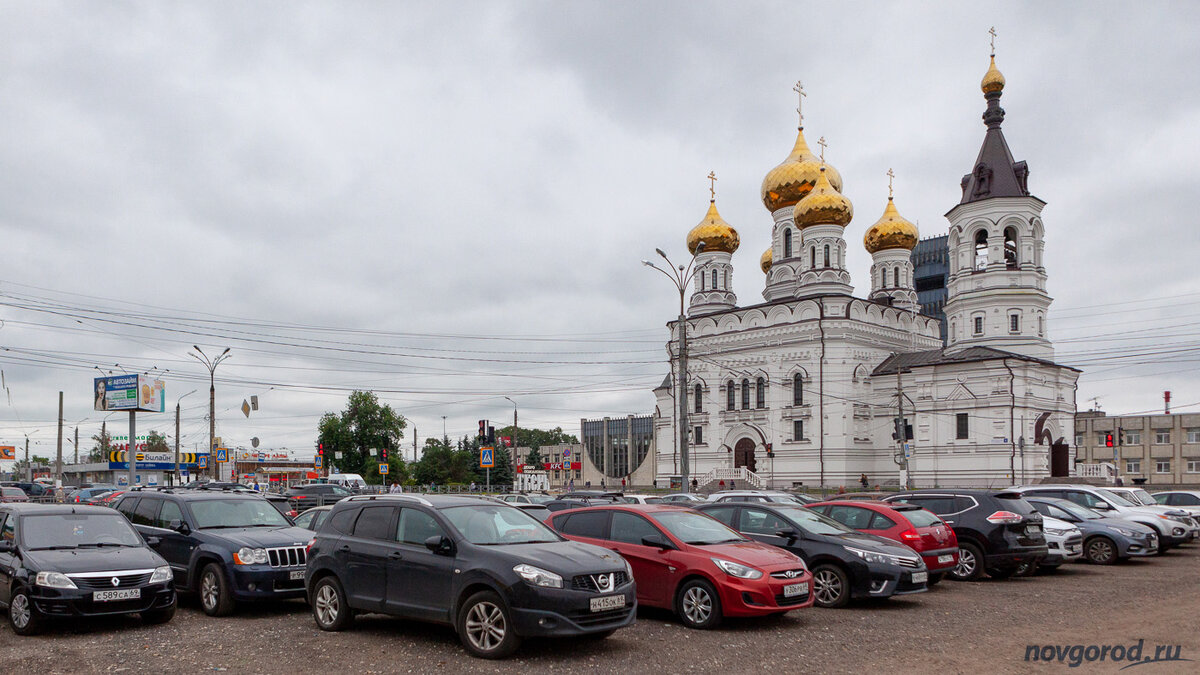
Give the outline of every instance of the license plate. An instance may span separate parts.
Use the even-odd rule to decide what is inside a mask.
[[[947,554],[945,555],[939,555],[937,559],[937,563],[949,563],[953,561],[953,554]]]
[[[590,599],[590,611],[597,612],[623,608],[625,605],[625,595],[615,595],[613,596],[604,596]]]
[[[927,572],[913,572],[911,576],[912,583],[923,583],[927,582],[928,576]]]
[[[305,570],[296,570],[294,571],[290,571],[289,575],[289,579],[294,581],[297,580],[303,580],[305,576]]]
[[[784,597],[793,597],[807,595],[809,591],[808,590],[808,583],[798,583],[794,584],[790,584],[783,587],[783,593]]]
[[[1200,531],[1196,530],[1195,530],[1191,532],[1191,538],[1193,539],[1200,538]]]
[[[141,589],[128,589],[95,591],[93,594],[93,601],[98,602],[118,601],[123,600],[140,599],[141,595]]]
[[[1030,535],[1039,534],[1041,531],[1041,527],[1038,525],[1028,525],[1025,530],[1026,534]]]

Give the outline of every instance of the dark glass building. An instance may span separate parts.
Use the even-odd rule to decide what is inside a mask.
[[[581,420],[581,440],[590,460],[605,476],[618,479],[629,476],[637,470],[651,453],[653,442],[653,415],[635,416],[631,415],[624,418],[606,418],[599,420]]]
[[[943,235],[920,240],[911,253],[911,261],[914,267],[914,284],[922,314],[935,317],[941,320],[941,337],[945,345],[947,337],[947,330],[944,306],[947,298],[948,262],[948,235]]]

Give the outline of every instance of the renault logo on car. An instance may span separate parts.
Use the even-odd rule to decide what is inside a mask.
[[[111,578],[111,583],[114,587],[118,587],[120,582],[118,577],[115,576]]]

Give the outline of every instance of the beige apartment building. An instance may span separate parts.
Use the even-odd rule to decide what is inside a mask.
[[[1187,484],[1200,484],[1200,414],[1175,414],[1108,416],[1101,411],[1085,411],[1076,414],[1074,443],[1077,461],[1085,463],[1115,463],[1119,475],[1130,485],[1133,479],[1145,479],[1146,485]],[[1106,435],[1112,433],[1114,448],[1106,447]]]

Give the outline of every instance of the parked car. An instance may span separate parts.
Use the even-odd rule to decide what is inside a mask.
[[[326,483],[311,483],[288,489],[284,494],[288,499],[293,500],[294,510],[299,513],[310,507],[332,504],[340,500],[353,495],[354,493],[342,486]]]
[[[682,505],[693,505],[706,502],[704,498],[693,493],[675,493],[666,495],[663,498],[664,503],[672,503]]]
[[[552,513],[544,504],[529,503],[531,504],[510,504],[513,506],[538,519],[540,522],[547,523]]]
[[[1136,504],[1147,506],[1159,506],[1164,505],[1142,487],[1124,487],[1108,486],[1104,488],[1115,493]],[[1174,504],[1169,506],[1185,512],[1195,522],[1200,516],[1200,504]],[[1178,498],[1176,501],[1185,501]]]
[[[790,552],[750,540],[711,517],[685,507],[670,505],[610,505],[555,513],[550,520],[554,528],[570,539],[611,548],[626,559],[636,580],[639,604],[672,609],[686,627],[701,629],[715,628],[726,617],[755,616],[779,614],[813,605],[812,578],[802,560]]]
[[[815,604],[827,608],[843,607],[853,598],[885,598],[901,594],[919,593],[927,590],[928,571],[920,556],[910,548],[879,536],[859,532],[808,508],[793,504],[761,503],[717,503],[698,507],[699,511],[714,518],[759,542],[782,548],[800,557],[812,572]]]
[[[902,502],[915,504],[937,515],[952,528],[958,541],[959,557],[957,566],[949,573],[951,578],[958,580],[976,580],[984,574],[999,579],[1011,577],[1022,562],[1038,562],[1047,555],[1048,549],[1042,528],[1042,516],[1015,491],[995,491],[983,489],[933,489],[897,493],[884,498],[885,503]]]
[[[5,503],[28,502],[29,498],[24,491],[16,487],[0,487],[0,503]]]
[[[15,487],[20,489],[30,498],[34,500],[53,496],[53,487],[37,482],[10,481],[1,483],[1,487]]]
[[[69,503],[89,503],[90,499],[98,495],[114,490],[114,486],[98,485],[79,489],[68,494],[65,500]]]
[[[663,498],[655,495],[629,494],[624,494],[623,497],[626,503],[641,504],[653,504],[664,503]]]
[[[1171,507],[1159,505],[1149,506],[1134,503],[1115,493],[1103,488],[1080,484],[1058,485],[1039,484],[1014,488],[1022,494],[1046,497],[1064,498],[1091,509],[1143,524],[1153,528],[1158,536],[1160,553],[1187,542],[1200,535],[1195,522],[1184,511]]]
[[[122,490],[113,490],[101,493],[88,500],[89,505],[93,505],[111,507],[118,498],[125,494],[126,491]]]
[[[291,522],[298,514],[295,508],[293,501],[286,496],[274,493],[253,492],[266,500],[284,516]]]
[[[304,597],[305,548],[312,541],[312,532],[294,526],[268,502],[256,494],[201,490],[163,491],[148,493],[126,492],[114,507],[127,516],[137,530],[171,565],[177,590],[198,593],[202,610],[211,617],[233,614],[237,602]]]
[[[333,507],[333,505],[310,508],[299,514],[293,520],[293,524],[297,527],[299,527],[316,532],[327,518]]]
[[[927,585],[935,585],[958,565],[958,543],[952,528],[934,514],[917,505],[897,502],[865,501],[816,502],[807,506],[854,530],[882,537],[897,542],[914,550],[922,557],[929,574]]]
[[[569,509],[584,508],[592,505],[592,502],[580,499],[555,499],[540,505],[550,511],[555,512]],[[599,503],[612,503],[607,501]]]
[[[709,495],[707,499],[708,502],[756,502],[760,503],[767,502],[787,504],[805,505],[812,502],[789,493],[783,492],[752,490],[728,490],[715,492]]]
[[[1081,531],[1083,538],[1083,558],[1092,563],[1104,565],[1134,557],[1155,555],[1158,550],[1158,538],[1154,529],[1135,522],[1107,516],[1065,499],[1029,495],[1024,498],[1044,516],[1048,516],[1071,523]]]
[[[582,500],[590,502],[625,503],[621,492],[605,491],[581,491],[577,490],[564,493],[557,499],[565,499]]]
[[[1027,576],[1039,571],[1051,571],[1068,562],[1072,562],[1082,557],[1083,539],[1081,531],[1071,523],[1043,514],[1043,531],[1047,544],[1048,551],[1047,556],[1036,562],[1028,561],[1020,563],[1015,573],[1020,576]]]
[[[1194,519],[1200,507],[1200,491],[1196,490],[1174,490],[1154,493],[1152,496],[1157,504],[1179,508],[1187,511],[1192,514]]]
[[[838,494],[829,496],[827,501],[880,501],[885,497],[895,493],[876,491],[866,491],[864,492],[851,492]]]
[[[604,548],[568,541],[519,508],[471,497],[393,494],[353,497],[335,505],[310,547],[306,581],[308,598],[318,627],[331,632],[348,628],[356,611],[378,612],[453,625],[469,654],[485,658],[502,658],[515,651],[524,637],[605,636],[636,621],[636,593],[629,564]]]
[[[19,635],[37,634],[58,618],[139,614],[145,623],[154,624],[169,622],[175,612],[177,602],[167,561],[151,550],[124,518],[108,509],[90,506],[25,504],[0,504],[0,606],[6,607],[13,632]]]

